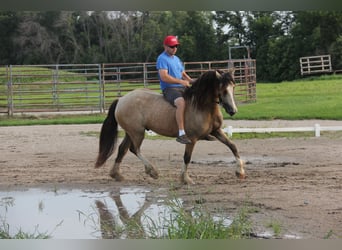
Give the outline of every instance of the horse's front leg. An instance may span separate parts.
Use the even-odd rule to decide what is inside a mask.
[[[218,129],[220,130],[213,131],[211,134],[214,136],[221,142],[230,148],[235,157],[237,164],[236,176],[241,179],[244,179],[246,176],[244,168],[244,161],[240,158],[237,147],[236,146],[227,136],[222,129]]]
[[[187,169],[190,162],[192,153],[194,148],[195,143],[191,143],[193,144],[186,144],[185,149],[184,155],[183,158],[183,164],[181,172],[181,183],[186,184],[195,184],[193,180],[189,177]]]

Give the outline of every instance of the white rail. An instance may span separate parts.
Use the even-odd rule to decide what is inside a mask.
[[[342,131],[342,126],[320,126],[320,124],[316,124],[312,127],[293,127],[273,128],[266,128],[268,127],[262,128],[234,128],[231,126],[229,126],[223,129],[225,133],[227,133],[230,137],[235,133],[260,133],[281,132],[310,132],[310,131],[314,132],[316,137],[320,137],[320,132],[323,131]]]
[[[261,133],[282,132],[314,132],[316,137],[320,137],[321,130],[322,131],[342,131],[342,126],[320,126],[320,124],[315,124],[314,126],[310,127],[293,127],[271,128],[267,127],[263,128],[234,128],[231,126],[224,128],[223,127],[223,131],[228,134],[229,137],[232,137],[233,133]],[[145,133],[150,136],[153,136],[158,135],[154,132],[149,130]]]

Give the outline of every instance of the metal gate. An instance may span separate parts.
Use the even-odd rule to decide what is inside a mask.
[[[11,65],[6,68],[6,74],[1,74],[2,86],[2,94],[0,98],[1,110],[4,111],[6,100],[7,112],[11,116],[15,113],[38,112],[84,111],[103,111],[103,91],[101,81],[101,68],[100,64],[66,64],[64,65]]]
[[[11,116],[16,113],[57,112],[74,112],[78,111],[93,112],[104,112],[109,106],[113,100],[137,88],[148,88],[160,92],[159,87],[159,82],[155,62],[150,63],[80,64],[36,65],[13,65],[0,67],[0,113],[5,113]],[[231,67],[235,67],[235,79],[237,84],[235,94],[237,103],[256,101],[256,71],[255,60],[247,59],[249,60],[237,60],[194,62],[188,62],[184,63],[186,71],[191,77],[196,78],[204,71],[218,69],[225,70]]]

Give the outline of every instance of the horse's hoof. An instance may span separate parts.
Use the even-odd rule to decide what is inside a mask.
[[[119,182],[124,181],[124,177],[120,174],[116,173],[110,173],[110,176],[115,180]]]
[[[241,173],[237,171],[236,170],[235,174],[237,178],[242,179],[240,180],[246,179],[246,174],[245,173]]]
[[[186,185],[195,185],[196,183],[191,179],[187,179],[189,180],[183,180],[183,184]]]
[[[154,179],[158,179],[159,178],[159,174],[158,171],[157,171],[154,169],[151,169],[147,170],[144,172]]]
[[[154,179],[158,179],[159,177],[159,176],[158,172],[153,172],[153,170],[150,174],[150,176]]]
[[[195,185],[195,182],[187,175],[182,175],[181,178],[181,183],[184,185]]]

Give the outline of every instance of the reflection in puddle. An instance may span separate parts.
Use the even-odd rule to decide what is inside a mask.
[[[120,229],[133,219],[143,227],[144,218],[155,219],[162,213],[166,212],[167,208],[163,205],[163,201],[162,197],[149,198],[150,191],[142,188],[123,188],[118,192],[97,192],[77,190],[71,190],[45,191],[38,189],[31,189],[24,191],[20,191],[0,192],[0,223],[5,223],[9,225],[9,231],[10,235],[14,235],[19,231],[30,233],[41,233],[50,235],[53,238],[66,239],[71,238],[75,239],[108,238],[126,238],[135,235],[127,235],[125,231]]]
[[[175,213],[170,205],[166,205],[166,202],[174,202],[178,203],[176,207],[182,207],[182,200],[178,199],[174,200],[166,200],[166,196],[156,195],[156,193],[144,188],[121,188],[120,190],[106,191],[96,191],[70,190],[46,191],[39,189],[31,189],[23,191],[18,191],[0,192],[0,230],[6,229],[11,236],[15,235],[20,231],[32,235],[42,234],[55,239],[90,239],[94,238],[115,239],[122,239],[129,238],[137,239],[155,237],[159,238],[166,234],[171,217],[175,218]],[[214,216],[213,220],[222,222],[224,226],[229,227],[232,222],[229,218],[223,218],[220,216]],[[267,232],[255,234],[255,238],[273,238],[274,234]],[[295,235],[284,235],[283,238],[300,238]],[[189,210],[189,212],[194,219],[197,215]]]

